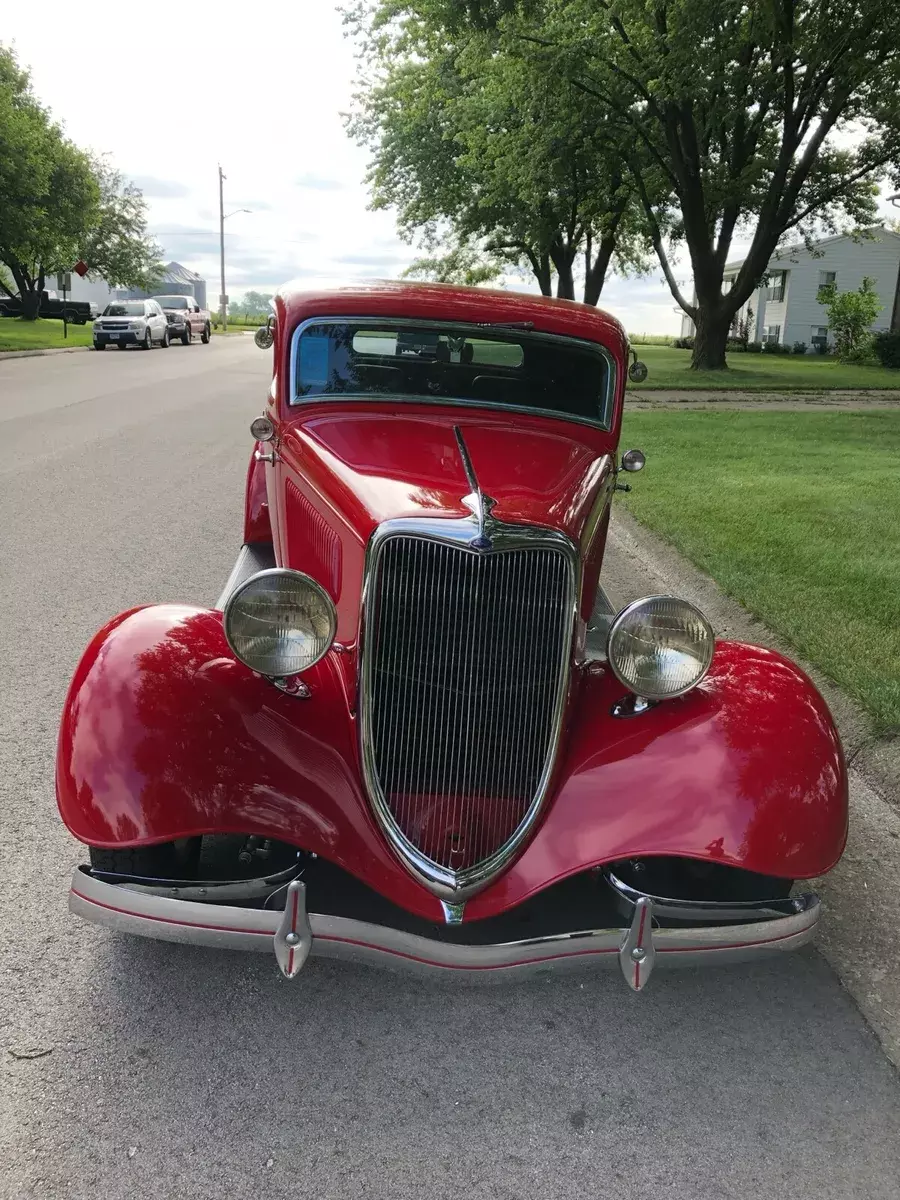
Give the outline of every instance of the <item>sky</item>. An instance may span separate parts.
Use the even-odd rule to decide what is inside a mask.
[[[68,0],[23,4],[0,0],[0,42],[14,45],[21,62],[31,70],[35,91],[77,144],[108,154],[119,169],[142,188],[149,207],[149,228],[163,247],[165,261],[176,260],[207,278],[210,305],[219,294],[218,163],[225,171],[225,211],[232,214],[226,222],[226,289],[233,300],[249,289],[272,291],[291,278],[315,283],[364,277],[396,277],[419,253],[397,237],[392,213],[369,211],[365,176],[368,153],[347,137],[341,116],[350,108],[358,71],[352,43],[345,37],[340,14],[330,0],[267,0],[266,4],[210,5],[188,1],[169,17],[137,21],[137,9],[74,5]],[[677,333],[681,315],[659,271],[639,279],[608,278],[601,301],[634,333]],[[683,262],[675,267],[680,284],[691,288]],[[510,279],[506,285],[532,290],[526,280]]]

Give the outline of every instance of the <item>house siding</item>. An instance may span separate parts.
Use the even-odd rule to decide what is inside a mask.
[[[895,304],[900,286],[900,236],[884,228],[870,230],[871,236],[861,242],[845,236],[828,239],[818,245],[818,258],[802,247],[795,247],[772,259],[767,267],[770,272],[781,270],[787,271],[785,294],[783,301],[767,301],[765,286],[760,287],[748,303],[754,312],[755,340],[764,341],[766,327],[780,325],[779,341],[788,345],[801,341],[810,346],[816,330],[828,326],[827,312],[817,299],[821,272],[835,272],[838,291],[856,290],[866,275],[874,279],[882,310],[870,328],[877,330],[900,324],[900,304]],[[682,321],[682,337],[694,334],[694,324],[686,315]],[[742,264],[733,262],[726,267],[726,274],[735,274]],[[738,319],[746,315],[746,303],[738,314]]]

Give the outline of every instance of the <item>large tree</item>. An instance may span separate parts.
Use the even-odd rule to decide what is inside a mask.
[[[529,71],[538,63],[551,79],[564,80],[595,102],[602,121],[614,121],[630,134],[630,149],[622,159],[641,200],[662,268],[675,300],[697,325],[693,366],[712,370],[725,367],[725,344],[733,318],[764,277],[769,260],[784,234],[806,237],[865,224],[875,217],[876,180],[887,173],[896,176],[900,157],[900,6],[883,0],[416,0],[405,6],[456,36],[470,28],[491,30],[497,54],[518,55]],[[687,250],[693,271],[694,295],[685,294],[677,284],[666,237],[666,225]],[[723,292],[724,267],[736,237],[751,243],[742,267],[728,292]]]
[[[27,72],[20,67],[12,51],[0,46],[0,259],[21,299],[25,317],[36,318],[46,278],[53,272],[69,270],[80,257],[95,275],[106,277],[110,283],[139,286],[154,281],[160,250],[146,234],[145,206],[139,189],[125,185],[118,173],[71,142],[34,96]],[[13,289],[0,275],[0,289],[9,294]]]
[[[493,39],[468,27],[451,33],[446,25],[393,0],[384,0],[357,20],[368,70],[350,129],[374,151],[369,178],[375,208],[396,208],[401,234],[422,238],[431,255],[416,266],[440,276],[464,263],[463,276],[491,277],[509,263],[530,269],[543,292],[569,298],[576,296],[576,278],[583,277],[583,300],[596,304],[612,260],[622,270],[642,268],[649,245],[634,185],[623,162],[620,127],[572,122],[572,113],[585,107],[587,97],[571,83],[550,79],[543,70],[525,70],[520,56],[497,53]],[[447,240],[449,253],[436,253]]]

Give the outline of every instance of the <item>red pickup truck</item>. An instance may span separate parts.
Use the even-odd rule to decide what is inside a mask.
[[[202,343],[208,344],[210,340],[210,313],[201,307],[193,297],[177,295],[162,295],[153,297],[165,312],[169,326],[170,340],[180,339],[184,345],[189,345],[194,337],[199,337]]]

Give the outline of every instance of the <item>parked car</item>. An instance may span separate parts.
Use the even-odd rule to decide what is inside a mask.
[[[210,340],[210,313],[199,306],[198,302],[192,297],[168,295],[154,297],[166,314],[171,339],[179,338],[186,345],[190,344],[194,336],[199,337],[204,344],[208,344]]]
[[[68,298],[64,301],[55,291],[42,291],[38,315],[41,319],[66,319],[68,323],[83,325],[98,314],[98,306],[92,302],[72,300]],[[20,297],[0,296],[0,316],[17,317],[22,316],[23,308]]]
[[[130,345],[138,345],[141,349],[150,350],[155,343],[167,348],[170,341],[169,327],[165,314],[155,299],[117,301],[109,303],[93,325],[93,344],[95,350],[105,350],[107,345],[115,345],[124,350]]]
[[[847,831],[847,778],[841,746],[827,706],[803,671],[774,651],[715,637],[703,613],[678,596],[648,596],[615,611],[604,590],[602,569],[612,500],[644,455],[618,451],[626,375],[643,376],[618,321],[593,307],[506,292],[410,284],[376,284],[330,292],[283,292],[259,344],[273,346],[273,379],[262,416],[253,421],[241,552],[216,606],[154,604],[125,612],[99,630],[76,669],[62,716],[56,775],[59,810],[68,829],[90,849],[71,880],[70,909],[89,920],[124,931],[183,942],[273,952],[284,975],[294,977],[310,954],[479,978],[618,963],[630,988],[640,990],[656,966],[720,962],[794,949],[810,940],[821,912],[816,895],[793,884],[826,873],[842,854]]]

